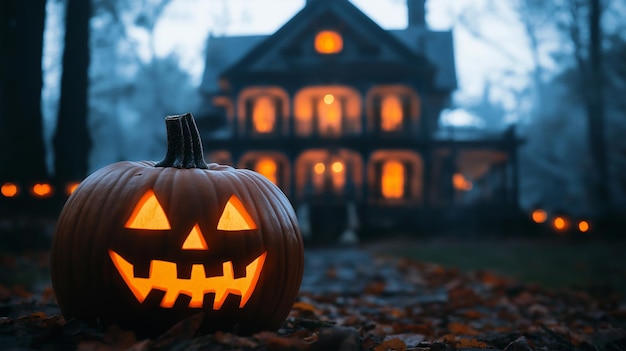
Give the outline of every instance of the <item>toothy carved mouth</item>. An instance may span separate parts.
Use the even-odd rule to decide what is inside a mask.
[[[234,278],[232,261],[223,262],[223,276],[206,277],[203,264],[193,264],[190,279],[182,279],[177,277],[177,267],[176,263],[158,260],[151,260],[150,265],[150,273],[149,278],[140,278],[134,277],[134,266],[113,250],[109,250],[109,254],[117,270],[138,301],[142,303],[152,289],[165,290],[165,294],[159,305],[164,308],[172,308],[179,294],[183,294],[191,297],[189,308],[202,308],[205,293],[215,293],[213,305],[213,310],[219,310],[229,294],[241,295],[239,307],[243,308],[254,291],[264,264],[267,252],[265,252],[246,266],[246,277]]]

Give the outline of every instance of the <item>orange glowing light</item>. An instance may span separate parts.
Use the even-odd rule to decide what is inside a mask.
[[[218,222],[217,229],[220,230],[229,231],[252,230],[257,228],[256,224],[249,214],[240,200],[233,194],[228,201]]]
[[[314,171],[316,174],[320,174],[324,173],[325,169],[325,165],[323,163],[319,162],[314,165]]]
[[[343,163],[338,161],[336,161],[332,163],[331,168],[334,173],[339,173],[343,171]]]
[[[160,230],[166,230],[171,229],[170,224],[163,208],[152,190],[148,190],[136,205],[131,215],[125,225],[126,228],[135,229]]]
[[[208,250],[208,246],[197,223],[192,229],[183,244],[182,249],[189,250]]]
[[[333,103],[335,99],[333,95],[331,94],[325,94],[323,98],[324,103],[328,105]]]
[[[256,171],[264,176],[273,183],[277,185],[277,164],[273,159],[264,157],[259,159],[256,165],[255,170]]]
[[[5,197],[10,198],[16,196],[18,193],[19,189],[17,185],[13,183],[4,183],[0,188],[0,193]]]
[[[565,230],[567,226],[567,222],[565,218],[558,216],[553,219],[553,225],[556,230],[560,231]]]
[[[204,265],[200,264],[193,264],[190,279],[181,279],[177,277],[177,263],[152,259],[148,278],[134,277],[134,266],[113,250],[109,250],[110,257],[119,273],[137,300],[142,303],[153,288],[165,292],[159,306],[165,308],[173,308],[179,294],[190,296],[189,308],[202,308],[205,294],[214,293],[213,310],[220,310],[229,294],[241,295],[239,307],[244,307],[254,291],[262,271],[267,252],[263,253],[252,262],[246,266],[246,276],[234,279],[233,261],[222,262],[223,276],[206,277]]]
[[[258,133],[267,133],[271,132],[274,128],[276,117],[276,110],[274,102],[272,98],[268,96],[263,96],[256,99],[254,105],[252,114],[253,114],[252,118],[255,129]]]
[[[381,106],[381,126],[382,130],[387,131],[392,131],[401,129],[403,114],[402,103],[400,99],[397,95],[387,95],[382,99]]]
[[[457,173],[455,174],[454,174],[452,179],[454,187],[458,190],[464,191],[468,191],[472,189],[473,185],[471,181],[467,180],[463,175],[464,174]]]
[[[405,180],[404,173],[404,167],[402,163],[398,161],[388,161],[383,164],[382,171],[382,184],[381,188],[383,197],[390,199],[401,199],[404,195]]]
[[[78,182],[72,182],[68,184],[67,183],[66,190],[67,195],[70,195],[76,190],[80,183]]]
[[[50,184],[44,183],[38,183],[40,184],[35,184],[32,188],[32,193],[36,196],[41,198],[50,196],[52,193],[52,188]]]
[[[340,34],[334,31],[327,30],[321,31],[316,35],[314,45],[317,52],[321,54],[335,54],[340,52],[343,48],[343,40]]]
[[[578,223],[578,228],[580,232],[585,233],[589,231],[590,227],[589,223],[587,221],[583,220]]]
[[[547,219],[547,215],[546,211],[540,209],[536,209],[538,210],[533,211],[532,216],[533,221],[536,223],[544,223]]]
[[[335,99],[333,95],[327,94],[318,103],[318,107],[319,129],[321,133],[325,135],[328,133],[332,134],[336,134],[340,133],[342,127],[341,123],[343,116],[342,108],[340,103],[336,103]],[[327,102],[332,100],[332,102],[330,103]]]

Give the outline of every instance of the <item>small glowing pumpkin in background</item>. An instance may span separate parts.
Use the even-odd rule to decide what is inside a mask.
[[[234,330],[243,333],[277,329],[288,315],[298,292],[303,272],[303,243],[292,206],[280,189],[256,172],[214,164],[206,164],[197,128],[191,114],[166,117],[168,148],[166,158],[158,163],[146,161],[114,163],[88,176],[71,195],[60,214],[51,250],[51,269],[53,286],[64,317],[81,319],[91,323],[116,324],[144,335],[158,335],[182,319],[200,312],[205,313],[201,331]]]

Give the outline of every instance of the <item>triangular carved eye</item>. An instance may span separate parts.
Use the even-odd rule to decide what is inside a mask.
[[[160,230],[166,230],[171,229],[170,225],[164,210],[152,190],[148,190],[136,205],[131,215],[125,225],[126,228],[135,229]]]
[[[220,230],[229,231],[252,230],[257,228],[255,223],[239,199],[233,194],[228,201],[218,222],[217,229]]]

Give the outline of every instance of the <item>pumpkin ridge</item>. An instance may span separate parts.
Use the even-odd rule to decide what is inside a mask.
[[[247,188],[248,193],[252,192],[263,194],[263,199],[268,207],[272,208],[271,212],[279,215],[271,219],[275,220],[277,218],[289,218],[289,212],[284,212],[284,206],[278,206],[277,201],[282,205],[283,201],[275,194],[278,190],[282,195],[282,191],[278,188],[274,188],[273,184],[261,175],[255,172],[243,169],[237,172],[248,181],[238,181]],[[285,298],[291,294],[291,268],[283,271],[282,275],[279,279],[282,283],[276,292],[277,296],[273,296],[274,305],[270,309],[272,312],[268,319],[270,324],[277,323],[276,328],[284,320],[289,313],[290,309],[283,310],[281,307]],[[291,245],[291,241],[287,242],[283,233],[284,229],[281,221],[277,221],[273,224],[276,225],[281,236],[279,239],[275,238],[270,238],[271,247],[274,251],[281,252],[282,256],[277,260],[279,264],[285,264],[289,262]],[[264,212],[258,200],[254,202],[255,210],[258,214]],[[268,246],[263,235],[264,245]],[[280,245],[280,248],[274,247],[273,244]],[[254,187],[253,191],[249,189]],[[295,293],[293,298],[295,301]],[[299,286],[300,282],[296,284]]]

